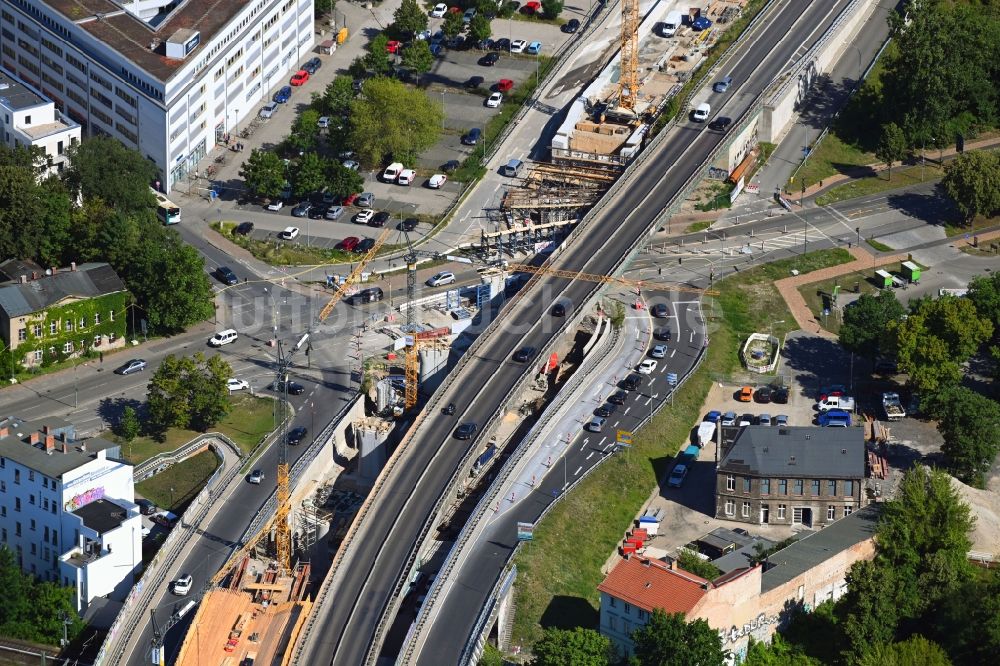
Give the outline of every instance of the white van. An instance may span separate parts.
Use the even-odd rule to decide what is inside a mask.
[[[692,115],[692,120],[696,122],[705,122],[708,118],[711,112],[711,106],[707,103],[702,103],[697,106]]]
[[[682,25],[683,17],[682,12],[678,11],[671,11],[660,25],[660,35],[664,37],[673,37]]]
[[[502,176],[511,177],[518,177],[523,169],[524,163],[518,159],[511,159],[507,164],[501,167],[500,171]]]
[[[399,173],[397,181],[398,185],[406,186],[410,185],[413,181],[415,177],[416,173],[413,169],[405,169]]]
[[[395,182],[404,168],[402,163],[395,162],[389,165],[382,174],[383,181],[388,182]]]
[[[209,339],[209,346],[218,347],[234,342],[238,339],[238,334],[236,330],[232,329],[228,329],[218,332]]]

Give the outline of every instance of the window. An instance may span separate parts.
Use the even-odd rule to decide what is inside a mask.
[[[35,362],[41,362],[43,359],[43,353],[41,350],[37,350],[33,352],[33,358]]]
[[[785,519],[786,515],[786,505],[782,504],[777,504],[778,516],[779,519]]]
[[[37,530],[36,529],[36,523],[35,519],[31,519],[30,524],[30,529],[33,531]]]
[[[730,491],[735,491],[735,477],[732,475],[727,475],[726,482],[726,489]]]
[[[99,326],[101,322],[101,318],[100,313],[95,313],[94,316],[94,324]]]
[[[34,470],[29,470],[29,474],[28,479],[29,482],[34,482],[35,480],[35,474]]]
[[[18,330],[18,341],[25,341],[27,337],[27,330],[26,328],[22,328]]]
[[[846,517],[852,514],[853,508],[850,506],[846,506],[844,507],[843,516]]]
[[[32,124],[31,117],[30,115],[26,115],[25,118],[25,124],[30,126]]]
[[[15,497],[15,512],[20,512],[21,510],[21,501],[20,497]]]
[[[816,479],[811,481],[811,485],[812,491],[812,495],[816,496],[820,496],[820,480]]]
[[[43,488],[48,488],[48,478],[44,476],[43,477]]]
[[[751,490],[751,481],[750,477],[743,477],[743,492],[748,494]]]
[[[65,342],[62,349],[63,353],[69,354],[74,352],[73,351],[74,347],[72,342]]]
[[[836,480],[827,480],[827,495],[832,496],[836,495]]]
[[[35,498],[34,494],[30,495],[29,496],[29,504],[31,505],[35,505]]]
[[[609,601],[609,607],[614,608],[616,607],[617,603],[617,601],[615,597],[610,596],[608,597]]]
[[[779,494],[783,495],[787,495],[788,483],[787,479],[779,479]]]
[[[609,630],[613,631],[617,631],[617,617],[609,615],[608,622]]]
[[[735,500],[728,499],[725,503],[725,515],[730,516],[735,514]]]
[[[68,319],[64,321],[64,330],[68,332],[73,331],[74,329],[73,325],[73,321],[69,319]]]
[[[748,501],[744,501],[742,504],[741,513],[742,517],[750,517],[751,503]]]
[[[624,606],[624,614],[629,615],[631,610],[631,606],[629,603],[625,603]]]
[[[836,506],[830,505],[827,510],[827,519],[831,521],[836,520]]]
[[[760,490],[761,494],[770,494],[770,479],[761,479],[760,484]]]
[[[36,544],[32,541],[30,551],[31,549],[31,555],[34,555],[33,556],[37,554],[37,548]],[[34,573],[35,569],[35,565],[33,564],[32,564],[32,570]]]
[[[15,468],[14,473],[14,480],[15,484],[20,484],[20,470]]]
[[[1,534],[4,542],[8,542],[8,537],[6,528],[2,528],[2,532],[0,532],[0,536]]]
[[[37,323],[33,325],[32,330],[34,336],[37,337],[41,337],[42,335],[42,325]]]
[[[642,609],[638,609],[638,616],[641,621],[647,621],[649,616],[648,612]]]
[[[50,334],[54,335],[56,334],[58,329],[57,324],[57,322],[53,321],[52,321],[49,326]]]
[[[803,494],[803,479],[795,479],[793,482],[794,494],[799,495]]]
[[[849,496],[853,497],[854,493],[854,480],[844,480],[844,496]]]
[[[111,322],[114,322],[114,313],[113,309],[110,313],[109,317]]]
[[[102,341],[102,337],[99,335],[95,335],[93,339],[92,345],[95,347],[99,347],[100,346]]]
[[[79,321],[78,327],[82,329],[82,328],[86,328],[86,319],[85,317],[81,317]]]
[[[15,524],[15,535],[17,536],[21,536],[22,534],[22,529],[21,524],[18,520]]]
[[[0,505],[0,517],[2,517],[6,518],[7,516],[7,509],[6,505]]]
[[[6,492],[6,486],[5,481],[0,481],[0,492]]]

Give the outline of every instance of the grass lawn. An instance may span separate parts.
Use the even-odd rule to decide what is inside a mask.
[[[273,400],[245,395],[235,394],[232,399],[233,408],[229,415],[213,429],[224,434],[234,441],[245,454],[251,451],[262,437],[273,429]],[[138,437],[129,445],[123,445],[126,460],[136,464],[160,453],[174,450],[195,438],[202,433],[184,429],[172,428],[167,431],[163,443],[147,436]],[[122,441],[115,435],[104,435],[115,441]]]
[[[238,222],[223,222],[213,222],[210,226],[233,243],[251,252],[255,258],[265,261],[272,265],[309,265],[347,263],[358,260],[358,254],[337,250],[313,247],[282,241],[263,241],[233,233]]]
[[[874,239],[867,239],[866,242],[874,249],[881,252],[887,252],[894,251],[894,248],[884,243],[878,241]]]
[[[743,271],[714,285],[720,294],[706,310],[710,317],[711,342],[706,359],[677,395],[672,407],[659,411],[652,424],[635,435],[633,449],[606,462],[585,479],[537,525],[532,542],[523,547],[515,559],[519,573],[516,585],[516,613],[512,642],[529,648],[541,635],[543,626],[571,627],[578,626],[597,628],[599,596],[596,587],[603,577],[600,570],[651,491],[668,468],[679,443],[689,438],[691,426],[697,421],[713,377],[732,373],[739,365],[738,348],[747,333],[766,329],[771,322],[784,319],[786,323],[775,326],[775,332],[782,335],[794,327],[794,320],[773,284],[773,280],[788,276],[791,269],[807,272],[853,260],[847,250],[837,249],[816,252]]]
[[[835,287],[839,284],[841,296],[837,299],[842,308],[847,299],[846,295],[850,294],[853,301],[855,285],[859,288],[861,294],[873,294],[878,292],[870,271],[842,275],[832,279],[803,285],[798,288],[811,312],[816,313],[816,320],[821,323],[826,330],[838,334],[841,326],[841,318],[833,312],[828,317],[823,317],[821,313],[827,305]],[[882,269],[899,271],[898,263],[894,269],[884,268]]]
[[[904,187],[925,182],[939,180],[943,175],[943,170],[936,164],[928,164],[921,167],[920,165],[901,167],[895,167],[892,171],[891,181],[886,174],[881,173],[868,177],[860,178],[832,188],[816,198],[816,203],[821,206],[846,200]]]
[[[137,484],[135,488],[137,493],[150,500],[159,507],[180,515],[184,509],[197,495],[218,466],[218,459],[213,451],[207,450],[169,468],[163,472]]]
[[[693,223],[686,228],[685,227],[684,233],[695,233],[701,231],[710,227],[714,222],[710,220],[705,220],[707,221],[702,221]]]
[[[822,141],[805,164],[799,171],[794,182],[788,184],[789,192],[795,193],[801,190],[803,183],[807,187],[817,183],[826,178],[878,162],[877,158],[873,154],[865,152],[856,147],[845,142],[832,131]]]

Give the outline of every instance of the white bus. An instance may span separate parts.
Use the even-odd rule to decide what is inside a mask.
[[[151,188],[157,203],[157,215],[161,222],[166,225],[178,224],[181,220],[181,211],[180,207],[170,201],[161,193]]]

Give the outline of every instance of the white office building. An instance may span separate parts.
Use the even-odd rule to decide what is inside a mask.
[[[100,597],[123,600],[131,589],[142,561],[142,528],[139,507],[134,503],[133,466],[115,459],[119,456],[118,445],[100,438],[77,440],[73,425],[56,417],[36,423],[10,416],[0,419],[0,534],[3,544],[12,550],[22,569],[40,578],[76,588],[76,608],[82,613],[93,598]]]
[[[199,161],[228,133],[235,133],[243,120],[254,116],[273,90],[287,83],[288,74],[297,68],[314,44],[314,0],[4,0],[0,0],[0,65],[55,102],[57,108],[82,126],[84,136],[109,135],[145,155],[160,168],[162,189],[168,191],[195,170]]]
[[[66,150],[81,139],[81,128],[79,124],[63,116],[52,101],[8,72],[0,69],[0,138],[7,147],[38,147],[45,153],[49,173],[61,172],[66,163]]]

